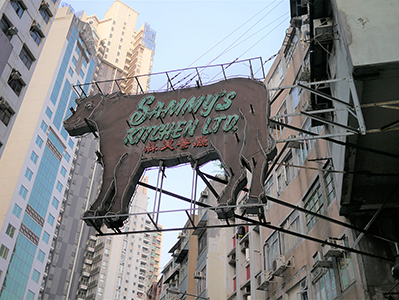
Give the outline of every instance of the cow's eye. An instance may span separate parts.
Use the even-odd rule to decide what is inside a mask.
[[[85,104],[85,108],[91,110],[94,108],[94,103],[93,102],[89,102]]]

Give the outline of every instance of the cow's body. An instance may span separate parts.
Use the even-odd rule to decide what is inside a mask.
[[[275,146],[268,143],[268,101],[265,86],[261,83],[247,79],[237,78],[198,88],[185,89],[169,92],[141,95],[127,95],[115,94],[106,96],[94,95],[79,101],[77,111],[63,123],[70,135],[74,136],[95,130],[99,133],[100,141],[101,162],[103,166],[103,182],[98,195],[86,215],[96,216],[127,214],[129,205],[137,184],[146,168],[161,165],[168,167],[186,163],[199,166],[211,160],[220,159],[228,176],[228,184],[218,200],[220,204],[235,204],[238,193],[248,184],[244,166],[253,174],[249,190],[250,197],[258,203],[266,202],[263,185],[267,168],[267,156]],[[125,217],[117,217],[107,226],[120,227]]]

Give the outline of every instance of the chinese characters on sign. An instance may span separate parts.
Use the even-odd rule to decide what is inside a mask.
[[[176,149],[175,148],[175,147],[179,148],[183,150],[188,149],[191,142],[189,138],[180,138],[177,143],[176,146],[173,145],[174,141],[173,139],[165,140],[162,141],[163,145],[159,150],[158,147],[154,142],[150,142],[145,146],[144,151],[146,153],[154,153],[158,151],[158,150],[163,151],[167,149],[172,150]],[[196,137],[194,142],[191,147],[207,147],[208,145],[208,141],[206,136],[199,136],[201,137]]]

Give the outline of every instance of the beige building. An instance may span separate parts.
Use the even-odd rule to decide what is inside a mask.
[[[95,81],[111,81],[99,84],[101,90],[107,93],[111,91],[116,91],[120,89],[126,93],[133,94],[148,90],[150,85],[150,77],[144,76],[133,78],[135,76],[146,74],[151,74],[153,61],[155,52],[155,31],[151,29],[150,25],[145,23],[136,31],[138,12],[137,12],[122,2],[118,0],[112,4],[110,8],[105,14],[104,19],[100,20],[96,15],[88,16],[83,12],[82,20],[88,22],[92,27],[98,36],[100,41],[98,51],[104,53]],[[126,80],[114,81],[112,80],[126,78]]]
[[[60,212],[66,208],[62,205],[76,144],[76,140],[69,137],[62,125],[62,121],[70,112],[68,108],[73,105],[76,95],[71,86],[78,81],[91,81],[96,63],[95,53],[91,52],[90,43],[81,33],[90,29],[73,14],[69,7],[59,9],[47,37],[48,43],[44,46],[21,106],[0,161],[0,197],[2,205],[0,213],[1,242],[0,277],[1,284],[0,299],[37,299],[41,286],[42,279],[46,276],[46,261],[51,258],[52,239],[56,232]],[[64,283],[60,287],[63,291],[69,287]],[[73,248],[77,244],[72,241],[69,246]]]
[[[18,113],[26,92],[26,87],[30,82],[32,76],[53,22],[59,3],[58,1],[23,0],[19,1],[15,1],[6,0],[0,2],[0,157],[1,157],[14,123],[16,114]]]
[[[291,24],[284,39],[283,45],[265,80],[269,92],[271,107],[271,133],[277,142],[278,156],[270,163],[265,187],[268,198],[266,209],[266,220],[271,223],[258,227],[245,224],[234,233],[229,229],[232,238],[228,250],[229,265],[227,277],[228,299],[301,299],[395,299],[399,290],[390,271],[398,254],[397,241],[398,181],[394,174],[398,168],[397,123],[394,113],[397,93],[398,69],[397,41],[394,33],[388,31],[397,21],[392,11],[399,12],[397,1],[378,1],[378,11],[375,2],[330,0],[301,1],[291,0]]]
[[[124,235],[106,236],[98,236],[94,247],[88,247],[85,256],[86,271],[91,275],[87,276],[82,273],[77,299],[146,299],[147,291],[153,282],[158,280],[162,239],[162,232],[157,232],[155,227],[146,215],[148,200],[147,192],[146,188],[140,187],[136,193],[130,207],[131,218],[122,230],[128,232],[138,231],[138,233]],[[104,227],[104,233],[112,232]]]

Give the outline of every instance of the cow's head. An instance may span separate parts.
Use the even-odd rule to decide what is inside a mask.
[[[98,94],[97,95],[86,97],[88,98],[78,99],[76,101],[77,105],[76,109],[70,108],[73,114],[69,118],[64,121],[64,126],[69,135],[74,136],[78,136],[89,132],[96,129],[95,127],[91,126],[91,129],[89,124],[93,124],[92,122],[92,118],[96,109],[102,100],[103,99],[102,95]]]

